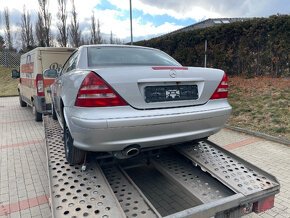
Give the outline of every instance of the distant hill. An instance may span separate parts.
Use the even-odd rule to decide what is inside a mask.
[[[163,36],[134,43],[136,45],[152,47],[157,48],[164,51],[172,56],[184,66],[204,66],[204,50],[205,38],[208,42],[207,59],[207,67],[212,67],[222,69],[230,75],[243,75],[249,77],[263,75],[282,76],[289,77],[290,39],[290,15],[276,15],[268,18],[255,18],[241,22],[237,22],[183,32]]]

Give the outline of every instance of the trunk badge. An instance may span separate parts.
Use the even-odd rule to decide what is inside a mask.
[[[171,69],[169,73],[170,77],[175,78],[177,74],[175,70]]]

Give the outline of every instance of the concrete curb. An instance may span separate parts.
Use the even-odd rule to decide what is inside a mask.
[[[258,137],[262,138],[276,142],[290,146],[290,141],[285,139],[283,139],[276,137],[265,134],[252,131],[248,130],[238,127],[236,127],[228,125],[223,126],[228,129],[241,132]]]
[[[12,97],[16,97],[20,95],[8,95],[6,96],[0,96],[0,98]]]

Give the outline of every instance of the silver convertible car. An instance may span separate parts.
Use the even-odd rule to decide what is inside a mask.
[[[105,152],[110,152],[118,158],[125,158],[135,156],[144,148],[156,148],[205,138],[219,131],[227,120],[231,112],[231,107],[227,102],[228,86],[226,74],[221,70],[215,69],[191,67],[184,67],[167,54],[159,50],[145,47],[131,46],[89,45],[91,46],[82,46],[71,55],[57,75],[56,81],[52,86],[53,118],[58,120],[64,131],[64,142],[67,161],[72,164],[83,162],[86,151]]]

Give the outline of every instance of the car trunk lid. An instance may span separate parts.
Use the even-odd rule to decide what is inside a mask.
[[[225,73],[221,70],[205,68],[187,67],[161,67],[134,66],[130,67],[122,67],[104,68],[96,69],[95,72],[105,80],[128,104],[137,109],[152,109],[191,106],[205,104],[210,98],[219,84]]]

